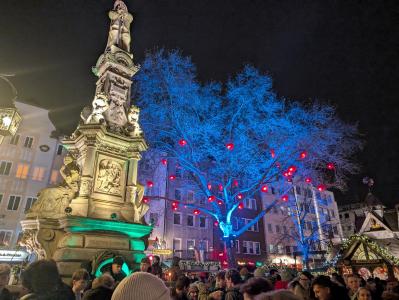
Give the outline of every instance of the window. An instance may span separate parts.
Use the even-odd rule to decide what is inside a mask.
[[[187,194],[187,202],[189,203],[193,203],[194,201],[194,192],[190,191],[188,191]]]
[[[203,206],[205,205],[205,198],[201,197],[199,200],[199,204]]]
[[[174,224],[179,225],[181,225],[181,214],[179,213],[174,213]]]
[[[279,254],[283,254],[284,252],[283,244],[282,246],[280,243],[277,247],[278,251],[277,249],[278,253]]]
[[[269,244],[269,251],[270,253],[274,253],[275,249],[274,251],[274,245],[273,244]]]
[[[269,233],[273,233],[272,224],[268,224],[268,231]]]
[[[206,228],[206,217],[202,216],[199,216],[199,227],[202,228]]]
[[[349,213],[345,213],[344,215],[346,219],[349,218]],[[0,172],[0,174],[1,174],[1,173]]]
[[[8,175],[10,174],[11,166],[12,168],[12,163],[10,162],[5,161],[1,161],[0,164],[0,175]]]
[[[187,218],[187,226],[193,227],[194,225],[194,216],[192,215],[188,215]]]
[[[180,166],[176,166],[175,170],[175,174],[176,178],[181,178],[182,176],[182,170]]]
[[[58,145],[57,151],[56,154],[58,155],[62,155],[63,151],[63,145]]]
[[[0,230],[0,245],[9,245],[10,243],[13,231],[5,230]]]
[[[10,140],[10,144],[13,145],[17,145],[20,137],[20,135],[15,134],[17,135],[12,136]]]
[[[181,193],[182,195],[181,190],[177,189],[176,189],[175,192],[175,199],[177,200],[181,200]]]
[[[240,253],[240,245],[239,240],[235,240],[235,247],[236,253]]]
[[[273,187],[271,187],[271,193],[274,194],[275,194],[275,188]]]
[[[258,222],[255,223],[248,228],[247,231],[249,231],[258,232],[259,230]],[[243,217],[244,223],[245,225],[251,222],[253,220],[251,219],[244,219]]]
[[[44,177],[45,173],[45,168],[41,167],[35,167],[33,171],[32,178],[33,180],[42,181]]]
[[[10,195],[8,204],[7,209],[10,210],[18,210],[19,204],[20,204],[21,198],[20,196]]]
[[[335,218],[335,213],[333,209],[330,211],[332,218]]]
[[[157,213],[150,213],[150,223],[156,227],[160,226],[159,225],[158,220],[159,222],[159,218]]]
[[[29,171],[29,164],[27,164],[19,163],[17,167],[16,176],[18,178],[22,179],[26,179]]]
[[[286,248],[286,254],[289,254],[287,255],[291,254],[291,247],[289,246],[284,247]]]
[[[187,245],[187,250],[194,250],[195,244],[195,240],[189,239],[188,239],[186,243]]]
[[[52,170],[50,179],[50,183],[53,184],[57,183],[59,171],[57,170]]]
[[[287,228],[284,224],[283,226],[283,231],[286,235],[288,233]]]
[[[244,207],[248,209],[256,210],[257,208],[256,201],[257,200],[252,198],[250,199],[246,199],[244,203]]]
[[[338,230],[337,226],[333,226],[333,231],[335,235],[338,235]]]
[[[27,148],[32,148],[33,141],[33,137],[27,137],[25,138],[24,147]]]
[[[280,226],[278,225],[276,225],[276,233],[280,233]]]
[[[37,198],[35,197],[28,197],[26,203],[24,211],[26,214],[28,211],[33,205],[36,202]]]
[[[260,255],[260,243],[258,242],[247,241],[243,241],[243,253],[246,254],[251,254]]]

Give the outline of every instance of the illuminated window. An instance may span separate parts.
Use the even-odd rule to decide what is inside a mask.
[[[57,183],[59,171],[57,170],[52,170],[51,176],[50,179],[50,183],[53,184]]]
[[[252,198],[250,199],[246,199],[244,203],[244,207],[248,209],[256,210],[257,208],[256,204],[256,200]]]
[[[260,255],[260,244],[259,242],[247,241],[243,241],[243,253],[246,254],[251,254]]]
[[[21,198],[20,196],[10,195],[7,207],[7,210],[18,210],[19,205],[21,200]]]
[[[27,148],[32,148],[33,141],[33,137],[26,137],[24,143],[24,147]]]
[[[11,239],[13,232],[14,231],[4,230],[0,230],[0,245],[6,245],[6,246],[10,244]]]
[[[32,179],[34,180],[41,181],[43,180],[45,173],[45,168],[41,167],[35,167],[33,171]]]
[[[29,164],[27,164],[20,163],[17,168],[16,175],[16,177],[22,179],[26,179],[29,171]]]
[[[33,205],[36,202],[37,198],[35,197],[28,197],[26,203],[24,211],[26,213]]]
[[[20,137],[20,135],[15,134],[17,135],[12,136],[10,140],[10,144],[13,145],[17,145]]]
[[[10,173],[11,168],[12,166],[12,162],[2,161],[0,163],[0,175],[9,175]]]

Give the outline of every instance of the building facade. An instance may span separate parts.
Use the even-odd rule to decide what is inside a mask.
[[[16,106],[22,117],[22,121],[17,133],[11,137],[5,137],[3,141],[0,145],[0,245],[11,249],[15,248],[21,231],[20,222],[24,217],[25,214],[37,199],[38,192],[49,185],[59,182],[60,178],[57,166],[58,161],[62,161],[63,150],[56,138],[52,138],[51,134],[55,129],[48,116],[48,110],[20,102],[16,102]]]

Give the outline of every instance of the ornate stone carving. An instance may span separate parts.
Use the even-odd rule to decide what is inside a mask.
[[[40,191],[38,195],[38,199],[26,215],[27,218],[52,218],[56,219],[65,216],[65,208],[69,206],[70,201],[74,198],[78,191],[78,187],[80,176],[80,170],[71,155],[67,155],[64,159],[64,165],[60,168],[60,173],[64,180],[59,186],[47,188]]]
[[[136,106],[132,105],[129,109],[128,114],[128,121],[129,125],[127,128],[128,132],[131,137],[137,137],[142,136],[142,131],[139,124],[139,117],[140,109]]]
[[[120,0],[116,0],[114,5],[114,9],[109,12],[109,17],[111,21],[108,39],[107,44],[107,49],[114,45],[126,51],[126,52],[130,52],[130,44],[131,40],[130,31],[130,25],[133,20],[133,16],[129,13],[125,4]]]
[[[38,229],[26,229],[28,230],[24,230],[24,233],[22,238],[19,243],[20,246],[25,247],[29,252],[33,252],[36,253],[38,259],[45,259],[46,257],[46,252],[42,246],[39,242],[37,237],[38,233]]]
[[[121,193],[121,184],[122,166],[117,162],[110,159],[102,159],[99,163],[98,171],[96,181],[97,190],[101,192],[120,195]]]
[[[82,178],[81,180],[79,194],[81,196],[88,196],[90,193],[92,185],[92,180],[88,178]]]
[[[87,118],[85,121],[85,124],[89,124],[89,123],[93,124],[105,123],[104,113],[108,110],[109,106],[107,97],[103,94],[99,94],[97,95],[96,95],[92,103],[92,109],[91,113]]]
[[[149,205],[143,202],[143,198],[145,189],[143,185],[138,184],[135,186],[129,186],[127,189],[127,194],[126,196],[128,201],[132,204],[134,211],[134,213],[133,222],[138,223],[143,223],[143,218],[146,213],[149,209]]]

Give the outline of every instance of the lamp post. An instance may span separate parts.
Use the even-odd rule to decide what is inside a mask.
[[[7,78],[15,75],[0,74],[0,78],[6,82],[11,88],[14,95],[11,101],[11,105],[7,107],[0,107],[0,145],[5,135],[6,136],[11,136],[15,135],[16,131],[17,131],[19,126],[22,119],[15,106],[14,103],[17,98],[17,91],[15,87],[12,82]]]

